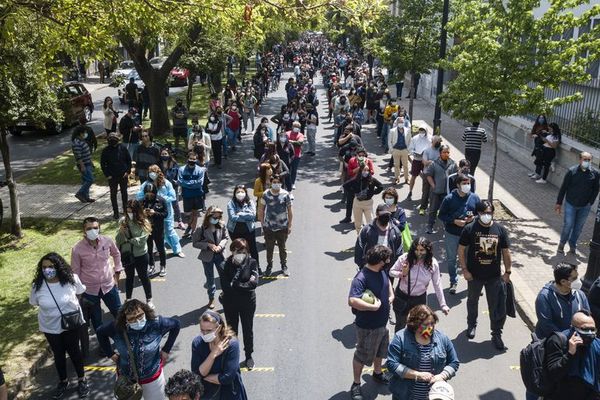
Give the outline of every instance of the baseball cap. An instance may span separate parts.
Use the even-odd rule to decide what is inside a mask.
[[[431,387],[429,393],[429,400],[454,400],[454,391],[451,385],[444,381],[436,381]]]
[[[391,210],[389,206],[386,204],[379,204],[376,209],[376,214],[378,215],[387,214],[391,214]]]

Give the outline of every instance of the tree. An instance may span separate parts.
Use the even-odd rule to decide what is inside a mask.
[[[22,237],[19,201],[17,187],[12,171],[8,139],[8,129],[16,120],[27,119],[38,121],[53,120],[59,122],[62,118],[55,89],[60,82],[61,71],[53,65],[53,54],[56,54],[57,46],[53,46],[52,31],[44,20],[35,25],[29,23],[33,14],[25,8],[12,5],[0,6],[0,77],[0,147],[10,199],[11,217],[10,227],[11,233],[17,237]]]
[[[493,125],[493,160],[488,193],[488,198],[492,200],[497,158],[497,131],[500,118],[505,116],[543,113],[550,114],[554,107],[580,99],[581,93],[551,99],[545,98],[545,89],[557,90],[563,82],[581,83],[591,79],[586,70],[588,65],[600,56],[600,26],[574,39],[567,34],[577,27],[584,26],[595,16],[600,15],[600,5],[596,5],[576,18],[570,9],[589,2],[584,0],[551,0],[549,9],[539,17],[534,17],[534,9],[540,6],[540,0],[491,0],[484,2],[477,0],[460,0],[455,3],[453,19],[449,22],[449,33],[459,40],[451,49],[447,58],[443,63],[447,69],[456,71],[457,75],[449,84],[442,98],[442,106],[457,118],[473,121],[489,118]]]
[[[409,91],[409,115],[413,118],[413,106],[415,94],[414,82],[416,74],[427,73],[434,67],[439,60],[439,43],[442,21],[443,2],[439,0],[401,0],[397,16],[387,14],[381,21],[380,34],[368,45],[384,63],[389,69],[393,70],[395,79],[401,81],[408,71],[411,76],[411,85]]]

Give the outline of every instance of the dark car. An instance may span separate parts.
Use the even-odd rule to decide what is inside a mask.
[[[29,131],[44,130],[49,133],[60,134],[65,127],[75,125],[82,116],[89,122],[91,120],[94,106],[91,95],[82,83],[74,82],[70,83],[66,83],[58,89],[58,94],[59,106],[63,113],[64,121],[54,121],[50,120],[44,121],[35,121],[24,119],[16,121],[14,125],[9,128],[10,132],[15,135],[19,135],[24,131]]]

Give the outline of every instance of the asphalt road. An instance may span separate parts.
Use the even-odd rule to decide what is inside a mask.
[[[325,400],[349,399],[349,389],[352,382],[351,364],[355,343],[353,316],[346,302],[350,281],[356,272],[352,251],[356,237],[353,226],[337,224],[343,216],[336,151],[331,146],[333,130],[324,117],[326,99],[321,89],[321,125],[319,129],[317,157],[304,157],[301,163],[294,204],[294,229],[288,241],[290,279],[262,280],[257,292],[257,315],[255,319],[255,371],[243,373],[243,379],[250,399]],[[467,341],[464,332],[466,325],[466,284],[461,280],[458,295],[445,294],[451,310],[449,317],[442,316],[437,328],[446,333],[454,342],[461,364],[458,374],[451,382],[455,389],[457,399],[506,400],[524,399],[524,390],[518,369],[519,350],[529,341],[529,331],[520,319],[509,319],[506,324],[504,338],[509,351],[502,353],[495,350],[490,342],[485,296],[481,298],[479,328],[475,340]],[[187,259],[169,258],[167,278],[153,280],[154,301],[160,314],[179,318],[183,326],[165,370],[167,377],[182,368],[190,368],[190,348],[193,338],[199,333],[198,320],[207,302],[203,271],[195,249],[183,242]],[[234,185],[240,183],[249,185],[253,182],[256,162],[252,157],[251,138],[245,135],[243,144],[226,162],[223,170],[210,169],[212,184],[207,203],[225,207]],[[91,356],[87,363],[93,399],[109,399],[114,378],[109,362]],[[56,374],[51,363],[46,363],[34,381],[30,399],[45,399],[56,384]],[[387,185],[393,178],[387,171],[370,124],[363,135],[368,150],[380,155],[375,157],[379,177]],[[371,380],[369,371],[364,372],[363,391],[366,399],[391,399],[389,392]],[[424,234],[425,217],[419,216],[415,209],[417,202],[402,201],[415,234]],[[280,90],[270,95],[260,116],[273,114],[285,100],[282,83]],[[432,236],[438,260],[443,260],[443,239],[439,233]],[[138,284],[133,295],[143,298],[142,288]],[[442,262],[444,287],[448,286],[448,278]],[[429,294],[430,304],[437,309],[435,295]],[[400,188],[401,199],[406,197],[408,188]],[[92,354],[96,354],[95,338],[92,338]],[[265,263],[265,252],[260,252],[261,261]],[[279,268],[276,253],[274,271]],[[68,399],[77,398],[73,390]],[[414,197],[420,197],[419,190],[415,190]]]

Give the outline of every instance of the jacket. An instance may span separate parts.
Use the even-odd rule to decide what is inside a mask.
[[[600,186],[599,185],[600,175],[598,171],[591,167],[585,171],[581,169],[579,164],[570,168],[567,172],[564,178],[558,194],[556,204],[562,204],[565,197],[568,203],[575,207],[582,207],[593,204],[598,194]]]
[[[447,180],[448,176],[456,172],[457,168],[456,164],[452,159],[448,159],[445,163],[438,157],[433,163],[426,168],[424,174],[433,178],[435,185],[434,189],[432,187],[432,192],[436,194],[446,194]]]
[[[189,198],[204,196],[204,182],[206,170],[207,169],[196,165],[191,169],[187,164],[179,168],[178,182],[182,189],[181,194],[183,198]]]
[[[355,264],[361,269],[365,264],[365,258],[367,250],[377,245],[379,237],[379,229],[376,224],[376,219],[369,224],[362,227],[355,244],[354,257]],[[390,221],[388,225],[389,232],[388,235],[388,247],[392,250],[391,266],[403,252],[401,233],[396,225]]]
[[[153,200],[143,199],[143,208],[148,209],[154,210],[154,214],[151,216],[147,216],[150,220],[152,225],[153,231],[164,231],[164,220],[168,214],[168,210],[166,201],[161,196],[157,195]]]
[[[588,301],[584,293],[579,290],[572,290],[567,300],[561,295],[557,291],[553,282],[548,282],[541,290],[536,298],[535,307],[538,321],[536,325],[535,332],[536,336],[540,339],[548,338],[553,332],[567,330],[571,325],[571,320],[574,313],[582,309],[591,310]]]
[[[404,135],[404,139],[407,152],[410,147],[412,138],[411,130],[408,128],[399,125],[399,126],[390,129],[388,135],[388,144],[389,152],[390,154],[395,147],[398,140],[398,135],[400,131]]]
[[[404,328],[396,333],[389,346],[386,365],[388,370],[392,375],[389,388],[393,395],[401,399],[412,400],[412,392],[414,380],[405,379],[404,376],[409,369],[418,370],[419,364],[419,354],[415,334],[406,328]],[[459,361],[453,344],[446,335],[435,329],[431,339],[432,347],[432,373],[435,375],[445,371],[450,377],[454,377],[459,367]]]
[[[180,323],[177,319],[162,317],[160,316],[153,320],[148,320],[144,328],[138,331],[127,328],[127,332],[138,372],[138,377],[142,381],[155,376],[161,368],[160,353],[162,351],[169,353],[171,350],[180,330]],[[131,368],[127,346],[124,336],[116,327],[114,321],[110,321],[97,329],[97,336],[100,346],[106,355],[111,356],[113,353],[109,339],[112,338],[114,342],[114,350],[119,353],[118,366],[118,370],[119,374],[124,374],[133,380],[134,378]],[[163,336],[168,333],[168,338],[161,350],[160,344]]]
[[[152,143],[151,145],[146,147],[143,143],[134,150],[133,159],[136,163],[136,173],[138,176],[145,177],[148,175],[147,171],[150,166],[159,163],[160,159],[160,150],[156,145]]]
[[[103,174],[107,177],[111,177],[119,179],[131,170],[131,166],[132,162],[131,157],[126,147],[119,143],[117,146],[107,146],[102,150],[100,163]]]
[[[253,233],[255,228],[256,212],[256,208],[254,204],[251,200],[246,203],[241,204],[236,200],[233,199],[228,202],[227,209],[228,219],[227,224],[227,228],[229,232],[234,232],[236,223],[245,223],[250,233]]]
[[[478,195],[470,192],[466,195],[461,197],[457,189],[454,189],[450,194],[446,195],[441,204],[439,211],[438,218],[444,222],[446,232],[459,237],[462,232],[463,228],[454,223],[454,219],[464,219],[469,211],[474,215],[476,214],[476,206],[480,199]]]
[[[158,196],[162,197],[165,200],[167,209],[167,215],[165,216],[165,220],[173,220],[173,207],[172,203],[177,200],[176,192],[173,186],[169,180],[165,180],[163,185],[158,188]],[[141,184],[138,192],[136,195],[137,200],[144,200],[144,187],[148,184],[149,180],[147,180]]]
[[[249,254],[242,265],[238,266],[233,262],[231,257],[227,259],[222,270],[219,270],[220,282],[226,301],[242,296],[246,297],[249,295],[253,295],[259,281],[258,266],[257,262]],[[250,280],[253,275],[254,279]],[[226,305],[223,306],[227,309]]]
[[[229,238],[227,230],[223,224],[219,223],[218,225],[206,228],[202,225],[194,231],[192,239],[193,247],[201,250],[197,258],[204,262],[211,262],[217,255],[223,256],[224,250]],[[209,243],[217,245],[223,248],[221,252],[217,254],[208,248]]]
[[[125,233],[119,228],[115,241],[118,248],[122,252],[122,248],[128,251],[130,248],[133,253],[133,257],[138,257],[148,253],[147,240],[149,234],[140,225],[130,220],[127,224],[128,224],[129,229],[125,229]]]
[[[366,198],[360,200],[371,200],[373,196],[382,192],[384,188],[382,184],[374,177],[368,178],[357,177],[357,178],[346,181],[343,186],[348,193],[356,196],[364,190],[366,190]]]

